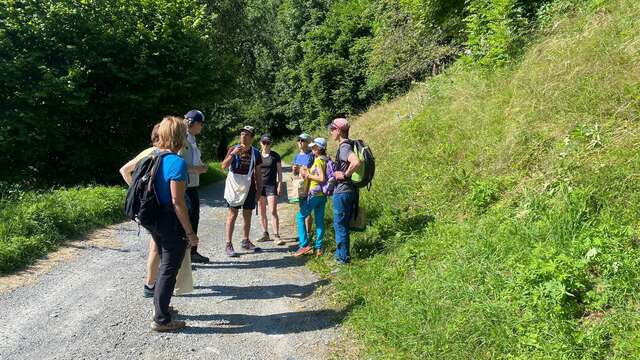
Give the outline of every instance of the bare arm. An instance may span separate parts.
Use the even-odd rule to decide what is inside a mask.
[[[172,180],[170,183],[170,187],[172,202],[177,216],[190,242],[190,246],[194,246],[198,244],[198,237],[194,232],[189,219],[187,205],[186,207],[185,199],[186,181],[176,181]]]
[[[206,165],[202,165],[204,166],[188,166],[188,172],[194,174],[201,174],[207,172],[208,168]]]
[[[320,170],[318,175],[315,175],[310,172],[306,173],[309,174],[305,177],[311,180],[321,182],[319,183],[324,183],[325,181],[326,175],[324,170],[323,172],[321,168],[317,168]]]
[[[277,162],[277,181],[278,183],[282,183],[283,181],[283,173],[282,164],[281,162]]]
[[[254,175],[256,186],[256,199],[257,201],[260,197],[262,192],[262,178],[261,173],[258,167],[259,166],[255,166],[253,170],[254,171]]]
[[[119,169],[119,171],[125,182],[130,186],[132,182],[132,174],[135,169],[135,167],[137,163],[138,162],[134,160],[131,160],[124,165]]]
[[[360,159],[359,159],[355,153],[351,152],[348,157],[349,165],[348,169],[344,172],[345,177],[349,177],[357,170],[361,163]]]
[[[229,152],[223,161],[222,160],[221,166],[223,170],[227,170],[231,165],[233,158],[234,155],[238,153],[241,149],[241,147],[235,147],[230,153]]]

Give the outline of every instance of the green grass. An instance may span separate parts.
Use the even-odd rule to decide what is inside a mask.
[[[460,359],[628,359],[640,357],[640,242],[638,234],[640,202],[640,131],[640,32],[637,27],[640,4],[633,0],[596,1],[555,19],[516,65],[489,72],[458,65],[427,83],[418,85],[406,96],[375,108],[354,120],[352,137],[365,139],[373,147],[378,166],[372,192],[362,192],[362,201],[372,221],[367,232],[353,236],[354,265],[340,272],[336,279],[336,299],[352,309],[346,321],[364,353],[357,356],[371,358]],[[330,268],[314,261],[313,267],[324,273]]]
[[[96,228],[116,222],[124,218],[123,205],[125,190],[120,187],[107,187],[97,186],[83,188],[54,190],[46,193],[34,192],[25,193],[17,199],[0,203],[0,266],[0,273],[6,274],[25,267],[41,256],[54,249],[61,243],[70,237],[76,236]]]
[[[208,185],[224,180],[226,176],[225,172],[221,168],[221,162],[217,161],[212,161],[207,163],[208,167],[208,172],[200,175],[200,186],[204,186]]]
[[[80,235],[89,231],[124,219],[123,206],[126,189],[119,187],[111,187],[96,186],[70,189],[62,189],[45,192],[27,192],[22,194],[16,189],[12,199],[0,202],[0,267],[0,274],[7,274],[26,267],[38,258],[55,249],[68,238]],[[201,186],[205,186],[224,179],[226,175],[221,169],[219,162],[208,162],[209,171],[201,176]]]

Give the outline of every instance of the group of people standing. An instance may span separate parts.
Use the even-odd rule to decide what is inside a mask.
[[[208,170],[195,140],[205,127],[205,117],[200,110],[191,110],[183,118],[168,116],[154,126],[151,136],[152,145],[123,166],[120,171],[127,184],[131,185],[136,165],[143,159],[151,155],[159,157],[158,166],[153,185],[161,209],[157,224],[152,230],[143,296],[154,298],[154,316],[151,328],[156,331],[171,331],[186,327],[185,322],[176,320],[177,311],[169,305],[176,285],[176,276],[188,250],[193,263],[208,263],[209,259],[198,252],[198,230],[200,201],[198,192],[199,176]],[[298,138],[299,151],[292,166],[294,175],[304,180],[304,189],[301,193],[297,218],[299,247],[293,256],[300,256],[314,252],[321,256],[324,233],[324,217],[327,198],[322,186],[328,181],[336,182],[333,194],[334,224],[336,239],[336,263],[343,264],[349,263],[349,224],[353,211],[357,190],[350,181],[350,177],[360,164],[349,143],[349,124],[345,118],[337,118],[329,126],[330,136],[339,144],[332,179],[328,178],[327,166],[331,161],[327,155],[327,142],[323,137],[312,140],[308,134],[301,134]],[[228,171],[224,196],[227,207],[225,228],[226,254],[230,257],[238,256],[232,243],[233,233],[238,214],[242,209],[243,227],[241,245],[243,249],[254,252],[262,251],[249,240],[252,213],[258,206],[263,234],[259,241],[272,241],[277,245],[285,245],[279,233],[278,198],[285,191],[281,156],[271,149],[272,139],[267,133],[260,138],[261,150],[253,147],[255,128],[245,125],[239,132],[239,143],[230,147],[222,163],[222,168]],[[314,217],[316,228],[315,244],[311,246],[310,230]],[[272,238],[268,230],[267,212],[271,215]]]

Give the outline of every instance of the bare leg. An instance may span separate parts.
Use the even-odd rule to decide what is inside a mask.
[[[158,253],[157,245],[153,239],[150,239],[149,248],[149,252],[147,262],[147,275],[145,280],[147,285],[152,285],[156,281],[157,275],[159,270],[160,260]]]
[[[225,230],[226,239],[227,243],[231,243],[232,241],[233,231],[237,217],[238,213],[238,209],[228,208],[227,215]]]
[[[260,220],[263,232],[263,233],[267,233],[268,231],[267,216],[266,212],[267,208],[267,199],[263,196],[261,196],[259,202],[259,206]],[[271,196],[268,197],[271,198]],[[270,206],[270,201],[269,204]],[[273,222],[272,225],[273,227]]]
[[[271,220],[271,226],[274,234],[279,235],[279,217],[277,211],[277,197],[275,196],[268,196],[268,203],[272,219]],[[263,227],[263,229],[266,229],[266,223]],[[262,202],[264,197],[263,197],[259,200]],[[265,217],[266,219],[266,214]]]
[[[243,228],[243,239],[249,239],[250,228],[251,224],[251,219],[253,210],[244,210],[243,208],[243,221],[244,219]]]

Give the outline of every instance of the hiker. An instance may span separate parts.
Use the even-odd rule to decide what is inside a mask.
[[[224,197],[228,208],[225,227],[226,243],[226,254],[230,257],[238,256],[232,245],[232,236],[239,209],[241,208],[244,222],[241,248],[256,252],[262,251],[249,240],[252,211],[256,208],[256,204],[259,200],[262,189],[262,179],[259,168],[262,162],[260,151],[251,145],[255,134],[255,129],[251,126],[245,126],[240,131],[240,143],[229,148],[226,156],[222,163],[222,168],[229,171],[225,185]]]
[[[188,246],[197,246],[198,238],[191,225],[187,206],[186,189],[188,178],[188,170],[186,162],[178,154],[187,143],[186,137],[187,127],[183,119],[170,116],[164,118],[160,124],[158,131],[158,141],[155,146],[161,151],[169,151],[162,156],[154,181],[154,189],[161,207],[160,213],[156,223],[151,232],[156,243],[160,259],[160,267],[154,293],[155,315],[150,329],[161,332],[175,330],[186,327],[185,322],[172,319],[176,312],[169,306],[176,282],[176,277]]]
[[[324,222],[325,206],[327,201],[327,197],[323,190],[323,185],[329,180],[327,177],[327,166],[329,159],[326,155],[327,141],[323,138],[316,138],[310,145],[315,159],[311,167],[307,170],[304,168],[301,169],[301,177],[305,179],[305,186],[308,190],[308,195],[307,200],[301,205],[296,217],[298,230],[299,242],[299,248],[294,254],[294,256],[301,256],[313,252],[315,248],[316,256],[322,256],[322,243],[324,236]],[[312,212],[314,214],[316,229],[316,238],[314,248],[309,243],[310,239],[306,226],[305,221]]]
[[[206,173],[208,168],[202,161],[201,156],[201,152],[197,145],[195,137],[200,134],[204,127],[205,118],[202,112],[198,110],[191,110],[184,117],[188,128],[186,137],[187,143],[180,153],[180,156],[186,161],[188,168],[188,180],[186,194],[190,203],[189,216],[193,230],[197,235],[200,215],[200,201],[198,191],[200,174]],[[197,246],[191,247],[191,263],[209,263],[209,259],[197,252]]]
[[[309,169],[313,164],[314,160],[314,156],[309,146],[311,138],[310,134],[302,133],[297,137],[297,143],[299,151],[294,158],[292,166],[292,174],[299,177],[301,168]],[[313,220],[311,215],[305,219],[306,229],[307,233],[310,234]],[[307,194],[301,193],[299,194],[299,207],[302,208],[307,200]]]
[[[147,271],[143,287],[143,296],[149,298],[154,296],[154,288],[160,262],[156,245],[156,242],[152,239],[149,240],[149,252],[147,260]],[[150,155],[157,149],[155,145],[158,141],[158,129],[160,124],[158,123],[153,128],[151,135],[151,142],[152,146],[144,150],[131,160],[121,167],[119,171],[127,185],[130,186],[132,182],[132,175],[138,162],[144,158]]]
[[[360,161],[357,156],[352,150],[351,142],[349,139],[349,130],[350,126],[348,122],[345,118],[336,118],[328,126],[332,139],[338,143],[338,149],[335,160],[336,168],[334,175],[337,182],[333,195],[334,225],[336,244],[336,248],[335,259],[338,264],[346,264],[350,262],[350,241],[349,224],[354,212],[354,208],[356,201],[357,189],[351,181],[351,175],[357,170],[360,165]]]
[[[283,179],[281,158],[279,154],[271,149],[272,140],[269,134],[264,134],[261,138],[261,158],[262,162],[260,166],[262,181],[262,191],[259,203],[260,220],[263,232],[263,236],[257,241],[262,242],[271,241],[268,230],[267,211],[267,204],[271,215],[271,225],[274,235],[273,240],[276,245],[283,245],[286,243],[280,238],[279,231],[279,218],[277,210],[278,197],[282,194]]]

